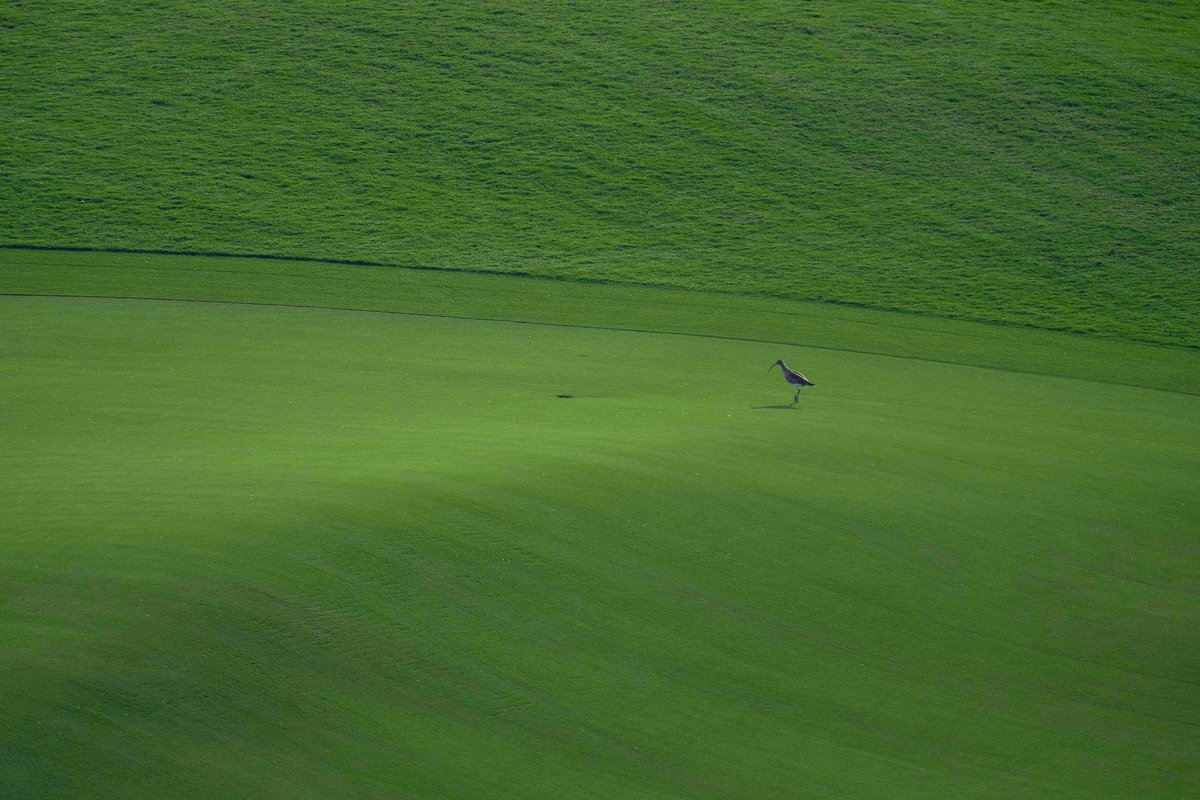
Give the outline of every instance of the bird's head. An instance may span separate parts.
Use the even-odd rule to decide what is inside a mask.
[[[777,366],[784,368],[785,365],[783,364],[782,360],[778,360],[772,364],[768,369],[769,372],[772,369]]]

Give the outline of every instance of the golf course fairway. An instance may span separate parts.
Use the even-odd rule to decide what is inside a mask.
[[[48,798],[571,797],[604,798],[1182,798],[1200,793],[1199,551],[1200,399],[1191,389],[1195,351],[1146,348],[1182,368],[1122,385],[1127,344],[1074,336],[1030,373],[994,367],[1013,359],[1012,337],[1054,334],[961,323],[905,318],[813,306],[842,341],[751,341],[699,316],[672,331],[667,295],[633,287],[580,287],[578,291],[624,293],[643,330],[416,313],[301,307],[300,297],[233,295],[213,288],[154,299],[73,296],[61,286],[33,286],[10,255],[0,286],[0,509],[0,694],[0,795]],[[506,305],[535,317],[556,283],[485,276],[402,273],[415,283],[461,280],[457,303],[470,311],[507,287]],[[960,342],[961,364],[903,355],[922,335]],[[304,274],[340,269],[344,288],[379,274],[352,268],[280,263],[303,286]],[[771,363],[780,357],[816,382],[797,402]],[[1092,380],[1053,374],[1055,360],[1105,363],[1114,368]]]

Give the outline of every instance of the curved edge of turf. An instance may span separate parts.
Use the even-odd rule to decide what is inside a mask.
[[[692,335],[768,342],[788,346],[846,350],[1027,373],[1051,375],[1200,395],[1200,351],[1082,334],[1006,326],[828,304],[624,285],[581,283],[506,275],[272,258],[48,250],[0,249],[0,294],[118,297],[286,305],[456,317]]]

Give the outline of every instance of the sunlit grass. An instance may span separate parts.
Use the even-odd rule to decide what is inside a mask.
[[[1114,334],[1157,342],[1200,345],[1196,174],[1200,173],[1199,21],[1191,3],[914,3],[761,5],[748,3],[549,5],[328,3],[143,5],[112,12],[106,4],[81,2],[5,8],[0,70],[6,133],[0,140],[0,242],[332,257],[768,294]]]
[[[1200,439],[1194,395],[834,350],[688,336],[389,314],[150,301],[0,297],[2,393],[0,663],[6,720],[0,735],[0,780],[11,797],[719,797],[1184,798],[1196,790],[1195,626],[1200,616],[1194,501]],[[781,355],[819,384],[790,409],[791,390],[764,368]]]

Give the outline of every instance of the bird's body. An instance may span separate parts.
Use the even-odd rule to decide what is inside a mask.
[[[807,379],[803,374],[792,370],[781,360],[777,360],[768,370],[772,369],[776,366],[780,367],[788,384],[796,387],[796,393],[792,403],[798,402],[800,390],[804,387],[809,386],[815,386],[815,384]]]

